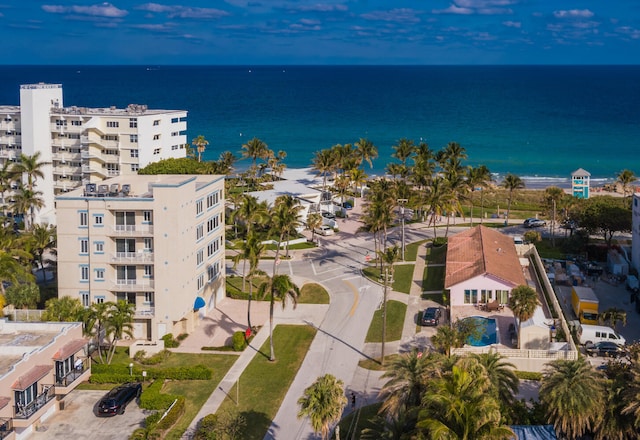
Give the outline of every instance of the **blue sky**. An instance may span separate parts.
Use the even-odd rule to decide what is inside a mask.
[[[12,0],[0,5],[0,25],[3,47],[2,64],[307,64],[640,64],[640,0],[592,0],[588,1],[556,0],[359,0],[230,0],[149,2],[124,0],[103,3],[77,0],[23,1]]]

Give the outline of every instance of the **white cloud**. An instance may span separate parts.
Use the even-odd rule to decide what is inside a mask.
[[[432,13],[437,14],[454,14],[469,15],[474,13],[474,10],[469,8],[459,7],[455,5],[451,5],[451,6],[445,9],[439,10],[432,10]]]
[[[640,39],[640,30],[627,26],[623,26],[616,28],[617,32],[626,36],[632,39]]]
[[[505,21],[501,23],[506,27],[521,28],[522,24],[521,22],[515,21]]]
[[[556,18],[588,18],[593,17],[594,13],[587,9],[580,10],[576,9],[570,10],[562,10],[554,11],[553,14]]]
[[[65,6],[61,5],[43,5],[42,8],[45,12],[63,14],[67,13],[91,16],[114,18],[126,16],[128,11],[120,9],[106,2],[101,4],[88,6],[80,5]]]
[[[394,9],[385,11],[374,11],[367,13],[361,15],[361,17],[367,20],[385,21],[394,22],[404,23],[411,22],[415,23],[420,21],[415,10],[406,8],[402,8],[398,9]]]
[[[139,6],[136,9],[157,13],[165,13],[170,18],[184,18],[207,19],[215,19],[230,15],[228,12],[219,9],[211,8],[205,8],[189,7],[178,5],[165,5],[154,3],[147,3]]]

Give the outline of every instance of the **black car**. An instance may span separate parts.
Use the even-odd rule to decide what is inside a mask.
[[[587,354],[591,356],[612,357],[616,358],[625,356],[627,354],[626,350],[622,347],[618,345],[613,342],[606,341],[603,341],[585,346],[585,350]]]
[[[142,391],[142,387],[140,383],[126,383],[110,390],[100,401],[99,400],[97,414],[99,416],[113,416],[124,413],[126,407],[129,402],[134,399],[139,398]]]
[[[438,307],[429,307],[423,312],[421,322],[422,326],[437,326],[441,317],[441,309]]]

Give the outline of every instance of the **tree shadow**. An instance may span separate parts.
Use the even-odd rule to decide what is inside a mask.
[[[339,342],[340,342],[354,351],[364,358],[375,361],[376,359],[366,354],[352,345],[337,337],[317,326],[312,322],[305,320],[303,322],[308,325],[316,329],[317,331],[321,332]]]

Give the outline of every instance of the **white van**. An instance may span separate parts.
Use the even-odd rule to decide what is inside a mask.
[[[580,344],[588,344],[606,341],[613,342],[621,346],[626,344],[626,340],[614,330],[609,327],[603,326],[582,324],[578,329],[578,336]]]

